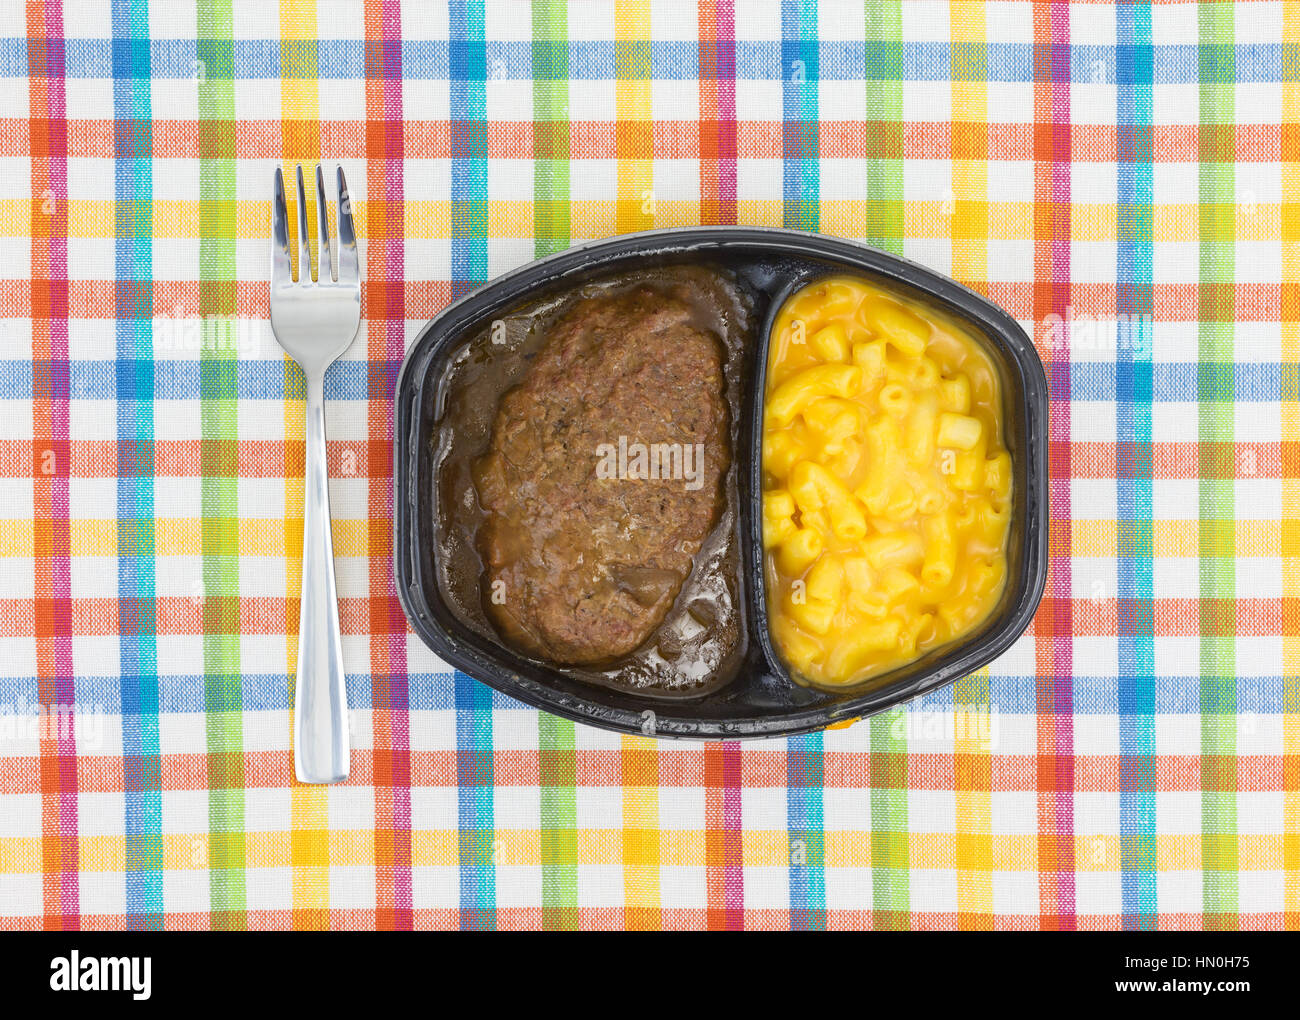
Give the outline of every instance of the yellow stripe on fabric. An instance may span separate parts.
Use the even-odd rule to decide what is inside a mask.
[[[951,192],[941,207],[951,241],[952,277],[974,290],[987,291],[989,238],[987,58],[984,5],[966,0],[952,0],[949,4],[951,79],[950,151],[952,155]],[[954,857],[959,929],[990,928],[993,915],[991,791],[992,761],[988,737],[992,728],[978,724],[990,719],[988,668],[959,680],[954,691],[954,790],[955,824]]]
[[[280,7],[281,60],[281,105],[286,191],[292,193],[296,207],[296,169],[301,163],[307,192],[309,245],[315,256],[314,174],[320,158],[319,93],[317,77],[317,16],[315,0],[282,0]],[[291,784],[293,924],[298,930],[329,927],[329,837],[328,786]],[[299,473],[286,470],[285,485],[286,615],[301,596],[302,570],[301,554],[304,481]],[[282,402],[286,437],[296,450],[304,440],[305,426],[301,372],[286,359],[285,398]],[[298,644],[297,620],[286,620],[286,668],[292,685],[296,672]]]
[[[651,33],[649,3],[624,0],[615,7],[615,34],[617,190],[616,233],[631,232],[655,227],[650,48]],[[655,742],[644,737],[621,737],[623,780],[622,856],[624,873],[625,927],[639,929],[660,927],[660,862],[658,794],[658,760]],[[570,228],[576,237],[583,234],[577,209],[582,204],[576,202]]]
[[[267,870],[297,866],[296,852],[329,859],[337,866],[367,867],[375,865],[372,830],[319,830],[303,841],[297,831],[267,830],[246,832],[245,868]],[[959,860],[972,856],[961,835],[947,832],[912,832],[908,867],[918,872],[955,870]],[[980,841],[987,872],[1027,873],[1037,870],[1035,834],[994,834]],[[1273,873],[1282,869],[1291,851],[1291,833],[1246,833],[1238,836],[1241,872]],[[657,873],[662,867],[701,867],[706,861],[708,836],[703,830],[656,830]],[[1122,850],[1120,835],[1112,833],[1073,836],[1078,872],[1105,874],[1119,870]],[[162,838],[163,866],[166,871],[205,871],[209,866],[207,832],[165,834]],[[78,836],[78,861],[81,872],[123,872],[126,866],[126,851],[120,835]],[[458,833],[454,830],[416,830],[412,840],[412,864],[421,867],[454,867],[458,858]],[[1156,842],[1162,872],[1197,872],[1204,863],[1201,834],[1160,834]],[[872,833],[856,831],[828,831],[825,836],[826,868],[857,868],[870,857]],[[530,830],[498,830],[497,864],[519,867],[541,866],[540,833]],[[626,838],[623,829],[584,829],[577,832],[575,862],[582,866],[601,866],[618,857],[618,843]],[[783,867],[788,859],[788,833],[759,831],[746,834],[742,864],[748,868]],[[0,870],[7,874],[40,874],[43,866],[40,838],[0,837]]]
[[[951,43],[951,109],[952,191],[951,216],[952,276],[967,286],[982,291],[987,290],[988,272],[987,240],[989,235],[987,58],[984,5],[966,0],[951,0],[949,7]]]
[[[241,518],[238,523],[238,555],[299,558],[301,534],[292,534],[287,544],[283,518]],[[1231,540],[1238,557],[1279,557],[1284,546],[1283,525],[1275,520],[1238,520],[1232,523]],[[200,556],[202,552],[202,521],[197,518],[159,518],[156,522],[156,557]],[[117,555],[116,519],[79,518],[70,522],[70,554],[75,557]],[[1121,539],[1119,527],[1114,520],[1083,520],[1069,522],[1072,548],[1076,557],[1114,557]],[[1154,521],[1152,527],[1153,555],[1159,558],[1195,558],[1198,554],[1198,523],[1194,521]],[[363,558],[369,555],[367,521],[337,518],[331,523],[336,558]],[[0,519],[0,558],[30,558],[33,526],[30,519]],[[1300,533],[1286,540],[1300,550]]]
[[[1281,194],[1290,198],[1279,220],[1282,283],[1280,317],[1281,321],[1280,440],[1294,450],[1300,441],[1300,200],[1300,155],[1288,126],[1300,123],[1300,69],[1294,56],[1300,44],[1300,2],[1289,0],[1283,6],[1283,52],[1282,113]],[[1300,540],[1282,543],[1283,643],[1283,776],[1282,780],[1284,845],[1281,866],[1285,877],[1283,895],[1285,927],[1300,929]],[[1294,522],[1300,515],[1300,474],[1293,456],[1284,458],[1281,485],[1283,521]]]
[[[282,558],[288,554],[297,557],[302,552],[299,545],[286,547],[283,519],[242,518],[237,522],[238,538],[237,554],[244,557],[261,556]],[[155,521],[155,557],[202,556],[202,521],[198,518],[160,518]],[[74,557],[117,556],[117,519],[81,519],[70,521],[70,555]],[[332,523],[335,557],[368,558],[368,521],[336,518]],[[33,524],[30,519],[14,520],[0,520],[0,557],[31,557]]]
[[[616,233],[627,233],[651,228],[656,225],[653,167],[653,122],[651,96],[651,31],[649,3],[644,0],[621,0],[615,7],[615,37],[617,189]],[[577,234],[576,217],[572,230]]]
[[[992,732],[988,677],[990,672],[986,667],[957,681],[954,690],[954,778],[955,833],[952,865],[956,871],[958,926],[961,930],[991,927],[993,913],[992,860],[994,855],[991,814],[992,750],[989,737]],[[1033,859],[1037,854],[1027,851]]]
[[[1071,545],[1074,557],[1114,557],[1122,540],[1119,525],[1113,520],[1076,520],[1069,522]],[[1167,520],[1152,522],[1152,554],[1158,558],[1194,558],[1198,556],[1199,522],[1195,520]],[[1278,555],[1282,544],[1280,523],[1274,520],[1236,520],[1231,527],[1233,547],[1238,557],[1270,557]]]
[[[659,783],[657,745],[653,739],[624,735],[621,739],[623,804],[622,853],[624,880],[624,926],[629,929],[658,929],[661,925],[660,902],[661,834],[659,828]],[[583,857],[583,835],[579,834],[577,845],[579,863]]]

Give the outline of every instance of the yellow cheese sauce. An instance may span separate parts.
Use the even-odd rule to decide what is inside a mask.
[[[996,369],[979,341],[961,325],[858,278],[839,276],[816,281],[789,297],[773,323],[766,382],[763,441],[763,521],[768,612],[775,646],[798,680],[822,686],[850,686],[910,662],[977,629],[997,606],[1005,584],[1013,465],[1003,444],[1001,395]]]

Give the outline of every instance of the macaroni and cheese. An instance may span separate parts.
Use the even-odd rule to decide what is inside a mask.
[[[915,659],[976,629],[995,609],[1005,584],[1013,467],[1001,433],[1002,412],[998,376],[985,350],[964,328],[860,279],[840,275],[805,286],[785,303],[774,322],[769,354],[763,430],[763,521],[769,620],[776,647],[798,678],[819,685],[851,685]]]

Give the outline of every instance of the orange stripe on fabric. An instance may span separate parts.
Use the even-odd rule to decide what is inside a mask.
[[[1286,928],[1300,930],[1300,523],[1300,391],[1300,172],[1300,72],[1293,56],[1300,43],[1300,2],[1289,0],[1283,6],[1283,46],[1291,58],[1284,62],[1282,89],[1281,193],[1286,199],[1278,224],[1281,255],[1280,350],[1280,436],[1285,452],[1281,484],[1282,508],[1282,600],[1279,627],[1282,638],[1282,772],[1279,785],[1283,793],[1283,841],[1281,867],[1284,877],[1283,903]],[[1244,779],[1249,770],[1238,770]]]

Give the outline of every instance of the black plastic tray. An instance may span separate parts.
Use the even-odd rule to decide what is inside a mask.
[[[397,592],[412,627],[442,660],[513,698],[573,720],[623,732],[694,738],[768,737],[809,732],[879,712],[933,690],[991,662],[1021,634],[1038,606],[1046,582],[1048,538],[1047,457],[1048,396],[1043,366],[1025,332],[1004,310],[955,282],[914,263],[850,241],[778,228],[744,227],[695,227],[648,231],[580,245],[509,272],[450,305],[424,327],[404,360],[395,388],[394,561]],[[740,415],[740,532],[748,645],[740,672],[728,685],[697,698],[675,699],[642,696],[576,680],[560,669],[531,661],[464,625],[444,602],[436,580],[433,543],[420,537],[431,534],[436,522],[432,431],[438,415],[437,392],[449,355],[494,317],[549,291],[567,289],[595,276],[658,264],[705,263],[731,269],[751,291],[756,301],[750,380]],[[854,688],[834,691],[796,685],[773,650],[768,632],[761,558],[761,406],[770,323],[787,295],[813,278],[843,272],[856,273],[932,304],[968,325],[983,340],[1002,377],[1006,440],[1014,466],[1014,501],[1008,551],[1008,582],[997,610],[976,634]]]

